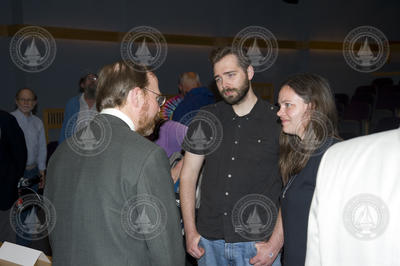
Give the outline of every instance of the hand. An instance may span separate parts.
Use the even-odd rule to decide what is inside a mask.
[[[259,242],[255,244],[257,251],[257,252],[256,256],[250,259],[250,264],[252,264],[256,266],[268,266],[272,265],[280,250],[276,250],[269,242]]]
[[[199,244],[198,246],[201,236],[196,231],[195,233],[189,234],[186,235],[186,248],[188,253],[193,257],[197,259],[198,259],[203,256],[205,252],[203,248],[199,247]]]
[[[45,177],[46,179],[45,175],[45,171],[40,171],[40,176],[41,174],[39,185],[39,189],[43,189],[45,184]]]
[[[183,164],[183,160],[180,160],[171,170],[171,175],[175,185],[175,183],[176,183],[180,176],[180,174]]]

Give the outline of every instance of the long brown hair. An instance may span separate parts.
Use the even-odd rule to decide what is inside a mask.
[[[285,133],[281,130],[280,141],[280,155],[279,164],[282,178],[285,185],[292,176],[299,173],[306,165],[311,155],[326,142],[328,138],[338,138],[337,123],[337,113],[334,99],[328,81],[324,78],[314,74],[303,73],[295,75],[289,78],[282,86],[289,86],[298,95],[303,99],[306,104],[310,103],[311,109],[308,123],[305,127],[303,140],[295,135]]]

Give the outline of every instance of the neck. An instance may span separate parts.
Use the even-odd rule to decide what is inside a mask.
[[[95,103],[95,99],[93,98],[88,97],[85,93],[84,95],[84,99],[87,104],[88,104],[89,108],[91,108]]]
[[[246,96],[238,103],[232,106],[232,109],[233,107],[235,113],[239,116],[243,116],[248,114],[249,113],[250,113],[257,101],[257,97],[254,93],[251,87],[250,88]]]
[[[136,116],[132,110],[129,109],[127,105],[125,105],[121,107],[118,106],[114,108],[120,111],[129,117],[129,119],[133,122],[135,129],[138,121],[135,118]]]
[[[24,112],[21,110],[19,110],[24,116],[29,117],[31,114],[30,110],[29,112]]]

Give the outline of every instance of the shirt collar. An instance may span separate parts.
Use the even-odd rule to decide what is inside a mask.
[[[115,108],[106,108],[101,111],[100,114],[106,114],[115,116],[119,118],[125,122],[129,127],[132,131],[135,131],[135,127],[133,122],[126,114],[119,110]]]
[[[21,118],[29,120],[27,119],[31,119],[32,115],[33,115],[31,111],[29,115],[30,116],[25,116],[19,109],[18,107],[14,112],[15,113]]]
[[[234,120],[238,118],[243,118],[247,119],[255,117],[260,117],[260,116],[265,110],[263,107],[263,101],[260,97],[256,96],[257,97],[257,101],[249,113],[243,116],[239,117],[235,112],[232,105],[226,104],[227,105],[230,107],[232,120]]]

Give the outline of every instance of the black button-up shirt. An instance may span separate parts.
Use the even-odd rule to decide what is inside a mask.
[[[198,212],[197,223],[197,229],[202,236],[209,239],[223,239],[227,242],[243,242],[255,240],[268,240],[259,235],[260,239],[254,239],[257,235],[248,237],[239,231],[234,224],[237,219],[233,216],[239,212],[237,202],[241,206],[246,206],[246,196],[255,195],[255,201],[265,196],[274,205],[274,209],[278,210],[278,205],[282,184],[278,169],[279,151],[279,142],[280,126],[277,122],[276,109],[275,107],[259,98],[250,113],[241,117],[237,116],[232,107],[223,101],[207,106],[201,109],[211,113],[220,121],[223,130],[222,139],[217,148],[206,154],[203,177],[201,185],[201,204]],[[276,213],[270,217],[264,217],[272,214],[264,211],[258,206],[246,211],[242,208],[239,214],[243,214],[242,221],[245,225],[251,223],[250,214],[254,211],[257,217],[252,222],[262,224],[272,219],[271,230],[276,220]],[[195,132],[200,126],[191,123],[186,136],[201,136]],[[183,142],[183,149],[196,154],[205,154]],[[257,227],[250,227],[257,233]],[[216,125],[213,129],[219,129]]]

